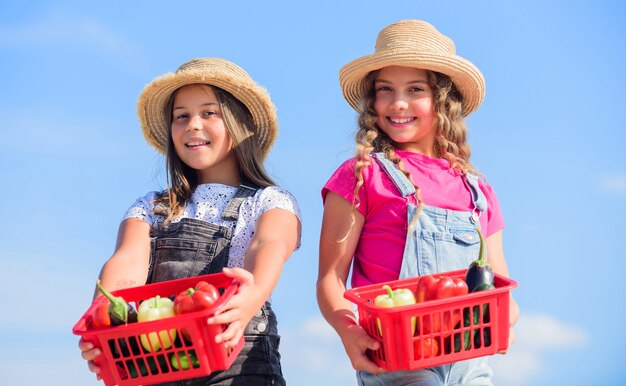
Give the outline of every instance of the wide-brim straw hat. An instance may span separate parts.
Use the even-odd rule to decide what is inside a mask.
[[[342,67],[339,74],[342,91],[345,98],[352,107],[359,112],[362,108],[361,102],[366,92],[367,86],[363,79],[371,72],[391,65],[411,67],[439,72],[449,76],[463,96],[463,114],[467,116],[478,108],[485,96],[485,80],[480,70],[469,61],[457,55],[454,42],[427,22],[416,20],[404,20],[392,24],[384,28],[378,35],[375,47],[375,53],[357,59]]]
[[[166,110],[168,102],[174,91],[183,86],[191,84],[206,84],[218,87],[228,92],[245,105],[250,112],[256,127],[255,139],[261,146],[264,157],[268,152],[275,140],[278,131],[275,107],[272,102],[267,91],[253,80],[248,73],[235,64],[224,59],[218,58],[197,58],[189,61],[180,66],[174,73],[168,73],[156,78],[145,87],[139,98],[137,106],[139,118],[144,136],[148,143],[162,153],[166,153],[170,130],[168,115],[172,113]]]

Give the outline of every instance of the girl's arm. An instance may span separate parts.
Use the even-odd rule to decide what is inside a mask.
[[[502,232],[501,230],[489,236],[486,240],[487,252],[488,260],[494,272],[509,278],[508,266],[507,266],[503,251]],[[509,345],[513,343],[514,337],[513,325],[517,322],[519,315],[519,307],[511,295],[510,300],[510,323],[511,325],[509,339]]]
[[[267,211],[261,215],[257,221],[255,232],[247,251],[244,262],[244,269],[238,268],[224,269],[224,273],[240,282],[239,290],[216,316],[209,319],[209,324],[229,324],[227,329],[223,333],[216,336],[216,343],[224,342],[228,346],[235,346],[243,334],[246,326],[255,314],[259,311],[271,294],[277,283],[284,264],[295,249],[300,233],[300,224],[298,219],[292,212],[282,209],[276,208]]]
[[[146,282],[149,266],[150,249],[149,224],[139,219],[130,218],[123,221],[119,228],[115,252],[104,265],[100,274],[100,279],[104,287],[110,290],[115,290],[144,284]],[[81,338],[79,345],[83,358],[88,361],[89,370],[98,374],[100,370],[94,363],[93,359],[100,355],[101,351],[90,342],[86,342]],[[94,294],[94,299],[101,294],[96,290]]]
[[[121,223],[118,232],[116,247],[114,254],[104,265],[101,270],[99,278],[103,286],[111,291],[145,284],[147,279],[150,259],[150,225],[144,221],[134,218],[128,218]],[[101,295],[96,289],[94,298]]]
[[[346,287],[346,283],[352,261],[364,223],[364,216],[354,209],[351,203],[339,195],[328,191],[325,201],[319,248],[319,268],[317,284],[317,298],[320,309],[324,317],[339,335],[349,358],[354,369],[359,370],[366,370],[372,373],[377,374],[384,371],[366,357],[366,349],[375,350],[379,348],[379,343],[368,335],[363,328],[359,326],[354,312],[352,303],[343,297]]]

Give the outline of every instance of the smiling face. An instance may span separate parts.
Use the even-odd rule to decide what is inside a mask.
[[[379,128],[385,132],[395,144],[398,149],[420,153],[432,157],[434,153],[435,125],[436,118],[433,100],[433,92],[429,84],[427,71],[415,68],[396,66],[389,66],[380,70],[374,80],[375,97],[374,108],[377,115],[376,121]]]
[[[198,172],[199,183],[220,183],[235,186],[239,183],[238,162],[233,147],[233,143],[225,126],[219,101],[213,89],[206,85],[193,84],[182,87],[176,91],[173,102],[171,130],[172,140],[175,149],[178,156],[185,164]]]

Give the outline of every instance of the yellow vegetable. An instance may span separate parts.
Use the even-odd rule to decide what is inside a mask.
[[[138,322],[143,322],[157,320],[175,316],[173,309],[173,302],[168,298],[163,298],[157,295],[156,297],[147,300],[141,303],[138,309]],[[150,352],[160,350],[162,346],[165,350],[171,347],[176,337],[176,329],[169,329],[140,335],[140,339],[143,347]]]

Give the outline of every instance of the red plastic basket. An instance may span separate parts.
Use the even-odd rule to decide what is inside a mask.
[[[144,385],[205,376],[215,371],[228,369],[244,345],[243,337],[234,349],[226,349],[223,343],[217,344],[214,340],[215,335],[226,328],[222,325],[207,325],[207,319],[220,306],[225,303],[236,293],[238,286],[233,280],[222,273],[217,273],[189,278],[160,282],[111,292],[116,296],[120,296],[137,308],[141,302],[157,295],[164,297],[172,297],[195,285],[202,280],[214,285],[222,294],[216,304],[205,310],[153,321],[132,323],[125,325],[96,329],[90,328],[96,308],[105,301],[104,297],[99,297],[73,327],[73,333],[82,337],[101,349],[103,354],[96,359],[96,363],[101,369],[100,374],[106,386],[117,385],[124,386]],[[168,336],[166,331],[174,329],[176,333],[176,338],[171,347],[152,352],[143,348],[140,337],[145,334],[158,338],[163,347],[161,336]],[[187,332],[190,339],[185,339],[181,333],[184,328]],[[187,361],[187,366],[180,360]]]
[[[420,369],[493,354],[508,348],[509,328],[509,307],[510,291],[517,287],[517,282],[495,273],[494,289],[471,293],[466,295],[391,308],[382,308],[374,305],[374,300],[378,295],[387,294],[382,285],[388,284],[392,289],[406,288],[416,293],[419,277],[388,282],[354,288],[346,291],[344,297],[357,305],[358,309],[359,323],[369,334],[380,342],[381,346],[378,350],[368,352],[375,363],[389,371]],[[465,278],[466,269],[440,273],[435,276],[448,276],[454,278]]]

